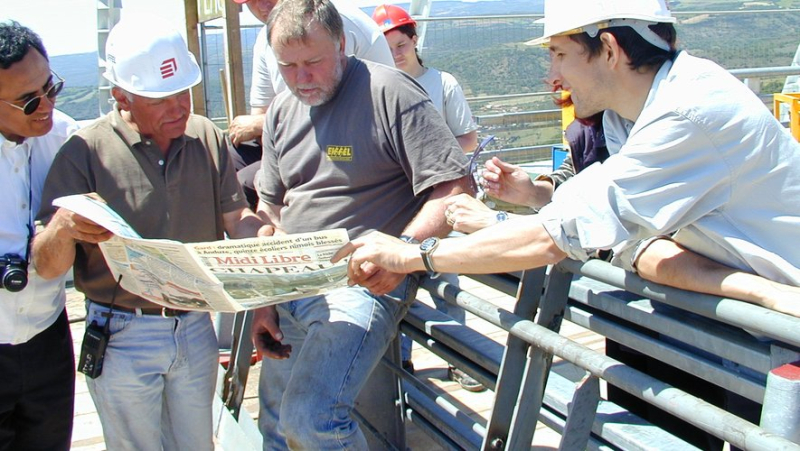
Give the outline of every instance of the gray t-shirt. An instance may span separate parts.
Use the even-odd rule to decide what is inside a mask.
[[[268,109],[263,136],[264,152],[258,186],[261,200],[281,207],[281,225],[289,233],[307,232],[339,227],[347,228],[352,239],[375,229],[397,237],[427,200],[429,189],[438,184],[466,176],[468,162],[445,122],[421,87],[403,72],[349,56],[338,92],[324,105],[312,107],[303,104],[289,91],[279,94]]]

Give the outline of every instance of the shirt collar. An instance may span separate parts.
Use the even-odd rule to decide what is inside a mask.
[[[0,152],[4,155],[11,151],[15,149],[20,148],[24,150],[29,150],[31,143],[31,139],[27,138],[21,143],[6,139],[1,133],[0,135]]]
[[[643,110],[653,102],[655,98],[660,85],[666,81],[670,71],[673,66],[674,60],[671,59],[664,62],[658,71],[655,76],[643,108]]]

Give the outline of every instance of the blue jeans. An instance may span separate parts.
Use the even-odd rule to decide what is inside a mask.
[[[277,305],[285,344],[292,344],[291,358],[284,360],[263,359],[259,385],[260,403],[259,427],[262,433],[264,450],[302,449],[325,450],[341,449],[354,450],[367,450],[367,442],[351,412],[357,395],[387,349],[397,332],[397,326],[416,295],[418,282],[415,276],[408,276],[390,295],[376,296],[361,287],[347,287],[334,290],[323,296],[316,296]]]
[[[454,320],[460,324],[465,324],[466,318],[466,313],[464,309],[458,306],[449,303],[443,299],[431,293],[431,297],[435,306],[436,310],[450,316]],[[401,359],[404,361],[411,360],[411,353],[413,341],[403,333],[401,340]],[[445,273],[439,276],[439,280],[445,281],[454,286],[459,288],[459,280],[457,274]]]
[[[218,346],[209,313],[192,312],[172,318],[115,311],[111,319],[110,330],[111,334],[101,375],[95,379],[87,378],[88,388],[97,409],[102,426],[107,450],[213,450],[212,404],[218,369]],[[88,301],[87,325],[95,321],[101,326],[105,324],[108,308]]]

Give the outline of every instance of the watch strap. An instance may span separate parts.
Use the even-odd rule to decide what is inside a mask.
[[[433,280],[441,275],[435,270],[432,260],[432,254],[438,247],[440,239],[436,237],[430,237],[423,241],[420,246],[420,252],[422,261],[429,275]]]

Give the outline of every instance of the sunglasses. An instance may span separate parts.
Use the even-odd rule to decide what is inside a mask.
[[[22,111],[26,115],[32,115],[38,108],[41,102],[42,98],[46,96],[51,101],[55,99],[62,90],[64,86],[64,80],[54,72],[51,73],[59,80],[56,82],[51,84],[49,88],[47,88],[43,94],[31,98],[21,107],[11,102],[0,99],[0,101]]]
[[[495,136],[493,135],[489,135],[477,146],[469,160],[469,175],[468,180],[473,192],[477,193],[479,198],[481,197],[483,189],[478,182],[481,176],[477,173],[478,163],[478,157],[487,146],[494,140]]]

